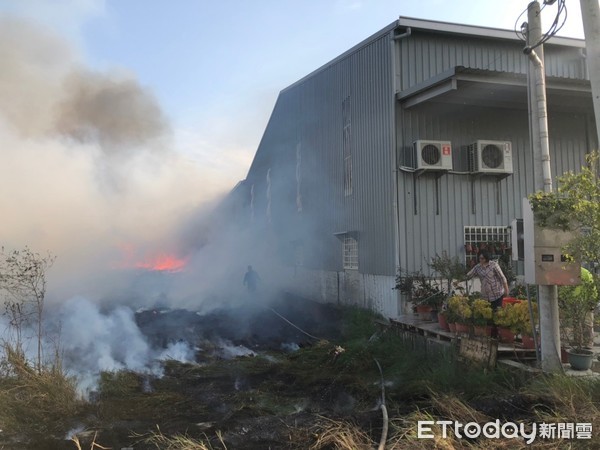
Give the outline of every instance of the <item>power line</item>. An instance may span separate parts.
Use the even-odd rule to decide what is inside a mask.
[[[542,35],[538,41],[530,46],[531,50],[542,45],[557,34],[559,30],[563,27],[566,22],[567,16],[566,0],[557,0],[552,2],[545,0],[541,9],[540,14],[545,7],[557,3],[557,11],[552,23],[546,32],[542,34]],[[526,33],[525,23],[522,23],[520,27],[517,25],[523,15],[527,12],[528,8],[526,8],[516,19],[514,27],[514,31],[519,39],[525,42],[527,41],[525,33]]]

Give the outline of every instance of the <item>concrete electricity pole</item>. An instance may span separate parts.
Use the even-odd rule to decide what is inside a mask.
[[[594,111],[598,145],[600,145],[600,4],[599,0],[580,0],[580,4],[586,44],[586,61],[591,84]]]
[[[550,161],[548,129],[543,45],[533,48],[541,39],[540,4],[536,1],[529,3],[528,10],[527,45],[525,52],[530,58],[529,74],[530,73],[528,89],[529,95],[529,108],[531,116],[531,142],[533,154],[534,180],[534,187],[536,191],[552,192],[552,181]],[[560,358],[560,340],[558,299],[556,286],[538,285],[540,324],[541,346],[541,365],[544,372],[554,373],[562,371],[562,366]]]

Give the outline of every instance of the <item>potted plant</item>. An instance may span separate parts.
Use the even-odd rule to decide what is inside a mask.
[[[598,303],[598,293],[592,275],[586,269],[582,269],[581,284],[576,286],[560,286],[559,291],[559,307],[561,335],[566,338],[571,348],[567,350],[568,360],[574,370],[586,370],[591,368],[593,360],[593,352],[590,347],[593,343],[593,332],[589,323],[591,313]]]
[[[514,303],[508,303],[494,312],[493,319],[496,326],[497,326],[498,338],[500,342],[512,344],[514,342],[517,329],[514,318],[515,316],[513,309],[514,309]]]
[[[446,331],[450,331],[450,325],[448,321],[448,314],[447,310],[443,310],[438,312],[438,322],[441,329]]]
[[[538,312],[537,303],[533,302],[531,303],[533,314],[533,324],[532,322],[528,302],[523,301],[518,303],[513,304],[511,315],[513,319],[513,328],[516,332],[516,334],[520,334],[523,348],[531,349],[535,348],[533,337],[533,330],[538,321]]]
[[[456,324],[456,333],[469,333],[470,329],[472,314],[469,298],[464,296],[452,296],[448,302],[448,310],[454,319]]]
[[[452,296],[448,301],[446,305],[446,310],[445,308],[444,313],[450,332],[456,332],[456,322],[459,317],[457,311],[457,306],[456,302]]]
[[[471,305],[472,313],[472,320],[474,328],[474,334],[477,336],[491,336],[492,329],[491,322],[493,315],[493,311],[489,301],[482,299],[475,299]]]
[[[538,192],[529,197],[536,223],[539,227],[553,228],[568,231],[573,238],[561,249],[564,254],[576,260],[598,266],[600,262],[600,198],[600,152],[596,150],[586,155],[586,162],[579,171],[570,171],[558,177],[558,190],[551,192]],[[596,292],[600,291],[600,276],[592,275],[596,288]],[[572,344],[576,349],[579,345],[576,338]],[[583,314],[579,312],[576,316],[579,322]],[[587,311],[586,316],[591,318],[591,311]],[[566,312],[564,312],[561,322],[565,321]]]
[[[416,312],[421,320],[437,320],[437,312],[441,310],[444,299],[444,294],[435,281],[427,277],[422,272],[418,271],[413,273],[403,274],[399,274],[396,278],[396,289],[408,296],[409,301],[413,304]]]

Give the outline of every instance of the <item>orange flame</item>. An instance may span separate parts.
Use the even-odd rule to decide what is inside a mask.
[[[122,261],[113,266],[117,268],[134,268],[152,271],[171,272],[179,272],[184,270],[186,265],[189,261],[189,257],[180,257],[167,253],[163,253],[152,255],[145,254],[142,258],[131,244],[122,244],[118,245],[122,252]]]
[[[166,254],[162,254],[152,258],[150,258],[140,262],[135,263],[135,267],[153,271],[178,272],[182,271],[185,267],[188,261],[188,258],[179,258],[175,256]]]

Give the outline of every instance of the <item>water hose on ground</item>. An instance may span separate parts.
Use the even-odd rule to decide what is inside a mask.
[[[310,334],[303,330],[280,314],[272,308],[267,308],[270,310],[279,317],[286,322],[307,336],[318,341],[319,341],[323,340]]]
[[[388,430],[389,422],[387,410],[385,403],[385,388],[383,374],[382,369],[378,360],[374,358],[375,363],[376,363],[380,373],[381,379],[381,384],[382,394],[381,400],[382,402],[381,407],[383,418],[383,423],[382,432],[379,445],[378,450],[385,450],[385,446],[387,439]]]

